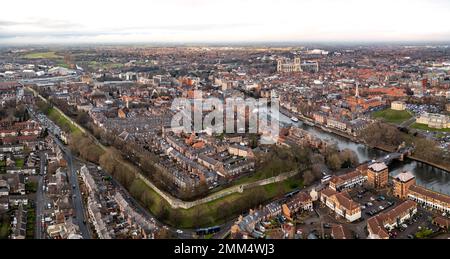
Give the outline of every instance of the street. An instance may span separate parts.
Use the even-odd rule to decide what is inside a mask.
[[[68,165],[68,171],[69,185],[76,187],[73,190],[73,198],[72,196],[74,211],[75,209],[75,217],[74,222],[76,222],[79,227],[81,234],[84,239],[91,239],[92,237],[90,232],[86,223],[87,221],[86,219],[84,206],[83,204],[81,192],[79,186],[77,173],[73,165],[73,157],[71,151],[65,147],[63,143],[58,139],[54,137],[55,142],[60,148],[63,152]]]
[[[39,177],[37,190],[36,195],[36,199],[35,203],[36,209],[36,217],[35,234],[35,238],[38,239],[45,239],[45,230],[43,227],[43,219],[45,218],[44,211],[45,207],[44,194],[44,179],[43,174],[44,176],[46,172],[45,168],[47,163],[46,153],[44,151],[40,151],[39,153],[40,161],[40,173]]]

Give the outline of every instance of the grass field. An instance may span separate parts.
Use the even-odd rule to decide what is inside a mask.
[[[23,58],[30,59],[58,59],[62,58],[62,57],[58,55],[54,52],[38,52],[34,53],[25,54],[23,57]]]
[[[24,166],[24,159],[17,159],[15,162],[17,168],[23,168]]]
[[[92,69],[98,70],[99,69],[113,69],[122,68],[124,65],[120,63],[107,63],[94,61],[90,61],[88,64],[88,66]]]
[[[378,111],[373,113],[373,117],[381,119],[385,121],[385,122],[397,124],[401,123],[411,118],[413,116],[407,111],[398,111],[390,109],[385,109],[387,110]]]
[[[70,130],[71,133],[80,133],[80,130],[67,119],[57,110],[53,108],[52,107],[47,115],[47,116],[59,126],[64,130]]]
[[[187,209],[170,209],[166,212],[161,212],[166,208],[170,208],[170,205],[148,186],[140,180],[135,180],[130,190],[133,196],[140,194],[140,199],[147,207],[152,214],[157,215],[166,214],[163,221],[170,225],[182,228],[192,228],[213,226],[222,224],[231,219],[236,217],[241,214],[248,211],[249,207],[237,204],[240,202],[249,198],[252,194],[259,193],[257,204],[268,201],[281,194],[283,194],[303,186],[301,179],[297,176],[278,183],[257,187],[247,190],[242,193],[235,193],[213,201]]]
[[[27,211],[27,215],[26,234],[26,239],[34,239],[34,235],[35,227],[36,222],[35,209],[30,206],[29,207]]]
[[[444,129],[440,129],[432,128],[429,127],[425,124],[414,123],[411,127],[415,129],[421,130],[425,130],[435,132],[446,132],[450,133],[450,129],[448,128]]]

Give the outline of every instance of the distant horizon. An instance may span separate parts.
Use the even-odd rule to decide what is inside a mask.
[[[446,41],[314,41],[257,41],[251,42],[247,41],[237,42],[158,42],[121,42],[83,43],[41,43],[37,44],[29,43],[24,43],[6,44],[0,43],[0,48],[40,48],[63,47],[95,47],[99,46],[112,47],[128,47],[132,46],[139,47],[254,47],[307,47],[360,47],[374,47],[378,46],[382,47],[393,46],[403,46],[424,47],[428,46],[437,47],[450,47],[450,40]]]
[[[2,17],[0,17],[0,45],[85,44],[125,44],[148,43],[201,44],[206,42],[212,44],[246,42],[419,42],[450,42],[450,2],[446,0],[314,0],[230,0],[226,1],[204,0],[152,0],[148,1],[130,0],[125,1],[117,0],[105,1],[85,0],[57,4],[50,0],[33,1],[27,0],[2,2]]]

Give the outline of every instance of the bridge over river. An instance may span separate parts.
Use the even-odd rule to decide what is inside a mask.
[[[411,155],[414,150],[414,148],[412,147],[404,147],[406,148],[401,148],[396,152],[388,154],[376,160],[378,162],[383,162],[387,165],[390,165],[394,160],[403,161],[406,157]]]
[[[396,153],[403,153],[401,149],[391,155],[386,152],[363,145],[329,132],[324,131],[316,127],[307,125],[306,123],[300,122],[295,122],[291,121],[290,117],[280,113],[277,119],[284,125],[289,125],[296,126],[307,131],[322,140],[335,142],[339,149],[349,149],[355,152],[358,158],[360,163],[367,162],[383,158],[389,165],[390,176],[394,176],[405,171],[410,171],[415,177],[418,184],[432,190],[448,194],[450,195],[450,173],[427,164],[409,159],[408,156],[401,157]],[[267,112],[260,108],[260,112],[267,113]]]

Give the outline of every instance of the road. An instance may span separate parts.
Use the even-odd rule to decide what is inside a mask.
[[[416,119],[413,115],[413,117],[404,122],[400,124],[400,127],[405,128],[409,127],[410,126],[417,121],[416,120]]]
[[[73,203],[73,207],[75,211],[75,217],[74,221],[79,227],[82,237],[86,239],[91,239],[92,236],[86,223],[87,222],[85,214],[85,210],[83,204],[82,197],[78,182],[78,178],[77,173],[73,165],[73,157],[71,151],[65,147],[65,146],[55,135],[51,135],[56,144],[58,145],[63,153],[68,165],[68,172],[69,184],[74,187],[72,192],[73,196],[72,199]],[[43,176],[40,176],[39,178],[37,194],[36,195],[36,238],[40,239],[46,234],[42,235],[42,218],[44,217],[45,203],[45,197],[43,189],[44,184],[43,181]],[[46,163],[46,158],[42,151],[40,154],[41,162],[41,170],[40,172],[45,174],[44,170]],[[34,113],[31,115],[36,118]]]
[[[167,229],[171,234],[171,235],[181,239],[190,239],[194,237],[195,231],[191,230],[183,230],[182,229],[183,233],[178,234],[176,228],[168,226],[161,222],[145,208],[136,200],[132,197],[126,189],[119,183],[118,183],[116,179],[112,177],[109,173],[106,172],[104,173],[111,177],[112,182],[115,187],[120,190],[124,199],[138,212],[149,220],[155,223],[156,227]],[[89,162],[84,161],[77,157],[73,158],[79,162],[84,164],[88,164]]]
[[[54,139],[55,143],[59,146],[63,153],[68,166],[68,172],[69,184],[74,187],[72,192],[73,196],[72,199],[76,217],[74,220],[79,227],[81,234],[84,239],[91,239],[92,237],[90,232],[86,223],[87,221],[81,193],[79,186],[77,173],[73,165],[73,156],[70,150],[64,146],[64,144],[58,139],[55,136]]]
[[[80,76],[78,75],[69,75],[65,76],[61,76],[45,78],[24,79],[23,79],[18,82],[21,83],[23,85],[27,84],[48,83],[52,83],[60,81],[65,81],[70,79],[73,80],[80,78]]]
[[[36,195],[36,199],[35,203],[36,209],[36,217],[35,234],[35,238],[38,239],[45,239],[45,230],[42,225],[42,221],[45,217],[44,212],[45,208],[44,191],[43,189],[44,185],[44,179],[43,175],[46,173],[45,168],[47,161],[46,153],[44,151],[40,151],[39,153],[40,161],[40,174],[38,177],[38,185]]]

